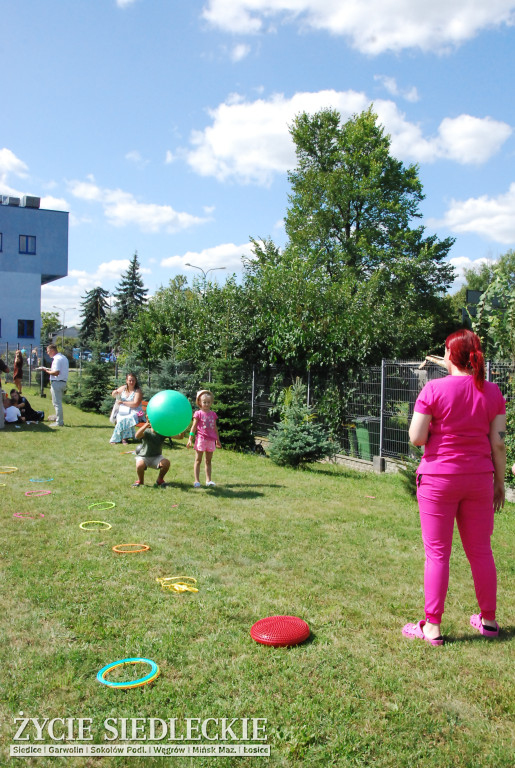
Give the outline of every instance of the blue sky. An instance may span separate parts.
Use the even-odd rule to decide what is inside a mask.
[[[135,250],[139,254],[144,280],[151,293],[180,272],[190,280],[201,273],[184,265],[187,261],[206,270],[225,266],[209,276],[224,281],[224,274],[241,274],[241,256],[250,254],[249,237],[270,237],[281,246],[285,239],[283,219],[288,203],[287,170],[296,164],[288,127],[296,113],[330,107],[339,109],[344,119],[372,104],[392,138],[392,153],[407,163],[418,162],[426,199],[421,207],[428,233],[457,237],[449,258],[459,270],[485,258],[495,259],[515,245],[515,104],[513,84],[515,40],[515,0],[352,0],[22,0],[4,0],[1,4],[0,78],[0,194],[41,196],[43,207],[70,211],[69,276],[42,288],[42,309],[65,308],[67,326],[78,320],[81,296],[96,284],[113,291]]]

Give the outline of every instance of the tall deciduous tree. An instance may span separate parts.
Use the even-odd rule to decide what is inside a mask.
[[[412,221],[418,218],[423,193],[416,166],[406,167],[390,155],[390,141],[370,109],[341,125],[338,112],[326,110],[315,115],[299,114],[290,130],[297,148],[298,167],[288,175],[293,186],[285,224],[289,240],[282,252],[270,241],[254,241],[255,258],[246,260],[246,283],[254,317],[273,361],[289,363],[293,372],[310,365],[329,366],[377,362],[381,357],[414,355],[431,346],[434,333],[452,325],[449,302],[441,295],[453,279],[453,267],[445,260],[453,241],[425,235],[423,226],[412,227]]]
[[[95,339],[102,344],[106,344],[109,339],[108,306],[107,299],[109,292],[100,287],[96,287],[86,293],[81,304],[81,312],[82,322],[79,336],[81,344],[91,344]]]
[[[332,280],[340,279],[345,268],[351,268],[359,279],[366,278],[378,269],[390,266],[392,273],[403,259],[415,260],[432,268],[421,271],[418,289],[433,291],[447,288],[453,276],[452,266],[443,261],[454,241],[450,238],[440,241],[435,237],[424,237],[424,227],[412,227],[412,221],[420,217],[419,205],[424,198],[422,185],[415,165],[406,166],[390,154],[391,142],[371,108],[341,124],[339,112],[332,110],[323,110],[315,115],[301,114],[295,119],[290,131],[296,146],[298,165],[289,175],[292,188],[286,222],[286,229],[291,245],[315,265],[322,265]]]
[[[483,292],[477,308],[477,314],[472,323],[473,330],[479,334],[482,340],[485,354],[492,359],[505,360],[515,360],[515,250],[508,250],[492,268],[490,282]]]
[[[46,345],[50,340],[51,335],[56,332],[62,327],[58,312],[49,312],[41,311],[41,344]]]
[[[135,319],[146,302],[148,291],[144,286],[139,263],[137,252],[135,252],[131,260],[128,268],[126,272],[122,274],[121,279],[114,293],[116,300],[116,311],[114,315],[112,324],[113,336],[113,340],[116,346],[120,345],[130,325]]]

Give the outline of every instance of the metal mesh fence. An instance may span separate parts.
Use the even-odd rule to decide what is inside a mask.
[[[23,358],[22,379],[22,386],[40,386],[41,378],[41,373],[35,369],[39,366],[43,364],[42,360],[43,350],[41,346],[36,346],[32,344],[12,346],[6,343],[0,343],[0,356],[9,368],[9,373],[2,373],[3,388],[7,391],[15,387],[13,379],[14,364],[15,352],[19,349],[22,353]]]
[[[381,365],[360,370],[338,391],[333,377],[330,372],[307,375],[303,380],[308,386],[308,401],[315,406],[320,420],[330,427],[334,437],[339,443],[339,453],[370,461],[376,456],[401,460],[410,454],[408,430],[417,396],[427,381],[447,375],[446,370],[437,364],[419,361],[383,360]],[[265,437],[277,419],[274,409],[274,395],[283,387],[292,383],[292,378],[278,368],[271,368],[256,376],[252,404],[256,437]],[[507,362],[487,362],[486,379],[497,383],[507,401],[514,399],[515,365]],[[329,390],[334,394],[334,414],[324,413],[323,400]],[[338,393],[340,397],[340,408],[335,407]]]
[[[370,461],[375,456],[398,459],[408,456],[410,452],[408,429],[418,394],[427,381],[447,375],[445,369],[431,362],[393,360],[383,360],[381,364],[357,371],[347,380],[342,382],[335,371],[308,371],[301,378],[307,389],[308,404],[315,406],[318,419],[328,427],[339,446],[339,453]],[[249,408],[255,438],[266,437],[278,419],[277,398],[284,388],[294,383],[296,376],[283,368],[271,366],[263,370],[251,369],[243,388],[248,389]],[[142,371],[142,384],[162,388],[184,389],[191,396],[199,385],[217,378],[210,369],[197,370],[191,365],[181,363],[179,367],[168,366],[164,372],[171,377],[170,384],[156,376],[156,369]],[[486,364],[486,379],[497,383],[507,401],[515,398],[515,363],[495,361]],[[43,364],[43,350],[42,346],[26,345],[24,349],[23,384],[43,389],[42,373],[34,371],[37,366]],[[11,372],[3,375],[4,389],[8,391],[13,385],[12,373],[16,348],[0,343],[0,355],[9,366]],[[125,374],[124,368],[114,364],[113,376],[116,381],[123,381]],[[82,369],[82,359],[76,363],[78,377]]]

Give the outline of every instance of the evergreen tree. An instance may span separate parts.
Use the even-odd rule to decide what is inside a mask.
[[[302,464],[319,460],[334,453],[334,447],[328,438],[327,430],[321,425],[314,422],[315,415],[312,408],[306,404],[306,387],[298,378],[295,384],[285,390],[281,410],[281,421],[269,434],[269,442],[268,453],[273,462],[282,465],[296,467]]]
[[[173,359],[165,359],[158,364],[157,371],[151,377],[151,396],[157,392],[168,389],[179,391],[187,397],[191,396],[195,389],[195,383],[198,379],[196,372],[187,363]]]
[[[91,344],[96,339],[103,345],[107,344],[109,337],[108,306],[107,299],[109,292],[100,287],[96,287],[86,293],[81,304],[81,315],[83,319],[79,335],[80,341],[82,345],[86,345]]]
[[[238,359],[225,359],[216,360],[214,368],[214,383],[203,385],[203,388],[209,389],[214,393],[215,401],[213,408],[218,416],[217,426],[223,446],[235,450],[252,450],[255,444],[252,432],[252,424],[249,405],[250,397],[250,392],[248,376],[244,360]]]
[[[103,361],[100,355],[103,346],[102,335],[102,327],[100,322],[97,326],[97,332],[92,344],[92,360],[84,365],[82,376],[76,387],[71,388],[68,394],[67,400],[85,411],[103,412],[102,405],[107,393],[113,390],[112,376],[113,372],[111,365]]]
[[[115,346],[119,347],[128,329],[137,316],[141,309],[146,304],[148,289],[144,288],[137,252],[135,252],[126,272],[121,276],[121,280],[114,293],[116,300],[116,312],[113,319],[113,338]]]

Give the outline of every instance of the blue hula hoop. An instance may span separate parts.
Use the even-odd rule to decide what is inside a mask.
[[[151,682],[160,674],[160,670],[158,666],[154,661],[145,658],[135,657],[133,658],[128,658],[113,662],[107,665],[98,672],[96,677],[99,682],[109,687],[113,688],[124,689],[138,687]],[[124,664],[129,664],[140,663],[145,663],[151,666],[150,672],[146,675],[136,680],[130,681],[112,682],[105,680],[105,675],[108,671]]]

